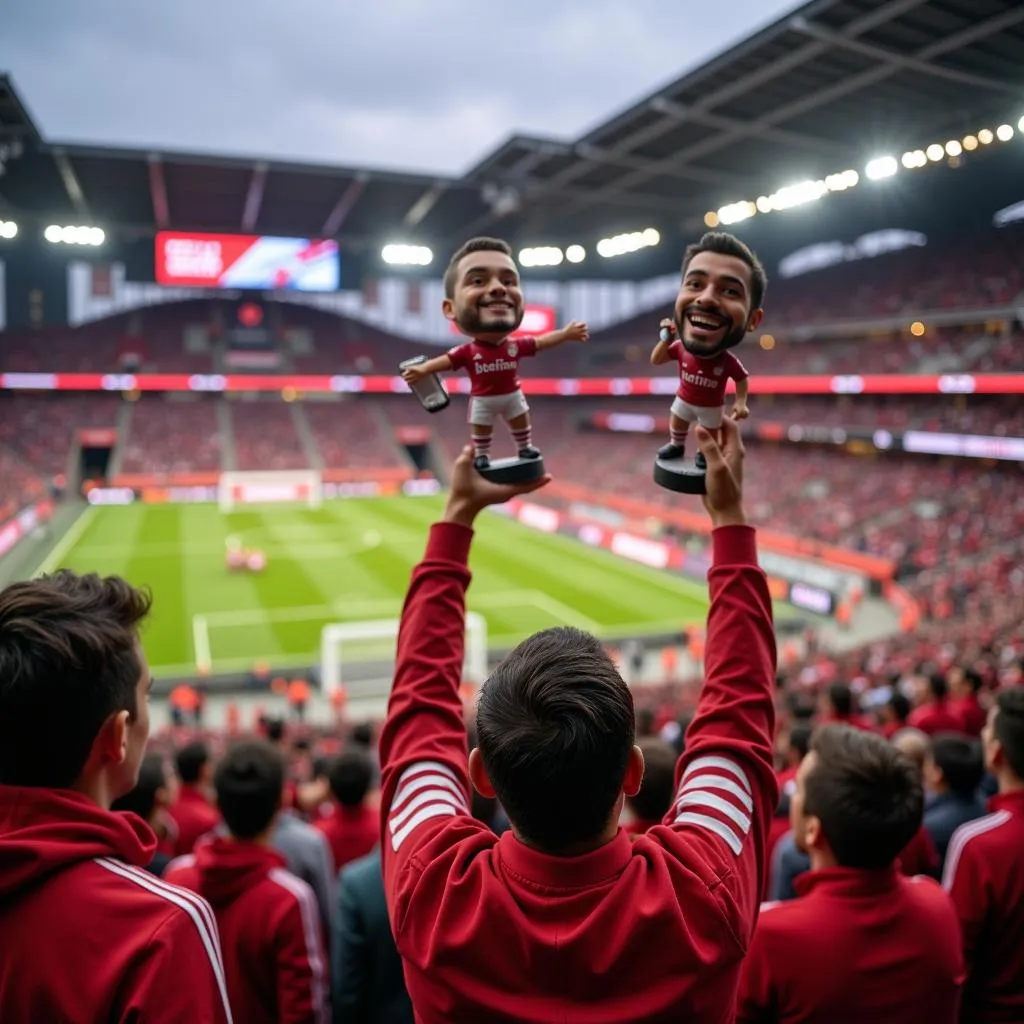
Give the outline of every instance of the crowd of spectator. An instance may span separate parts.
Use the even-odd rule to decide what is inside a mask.
[[[298,432],[290,404],[275,400],[262,400],[230,402],[229,407],[231,411],[232,435],[238,470],[290,470],[309,469],[311,461]]]
[[[129,430],[122,449],[121,473],[164,474],[216,471],[222,468],[222,440],[219,428],[215,400],[203,397],[183,400],[165,399],[160,396],[143,396],[133,407]]]

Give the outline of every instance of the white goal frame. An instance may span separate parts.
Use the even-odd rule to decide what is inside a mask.
[[[327,624],[321,632],[321,663],[320,681],[323,692],[329,693],[335,688],[344,684],[345,646],[356,641],[390,639],[397,642],[400,619],[385,619]],[[463,680],[477,688],[486,679],[488,672],[488,637],[486,620],[478,612],[466,612],[466,635]],[[388,676],[393,675],[393,664],[388,667]]]
[[[311,508],[319,508],[322,503],[322,480],[320,472],[313,470],[290,470],[286,471],[226,471],[221,473],[218,484],[218,502],[221,513],[230,512],[241,505],[290,502],[304,504]]]

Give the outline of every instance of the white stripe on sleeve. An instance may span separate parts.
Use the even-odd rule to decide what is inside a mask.
[[[701,814],[690,812],[685,812],[678,815],[675,820],[675,824],[691,824],[705,829],[717,835],[724,840],[736,856],[740,855],[742,848],[742,840],[733,829],[723,823],[718,819]]]
[[[705,829],[721,838],[735,855],[739,856],[751,827],[754,808],[751,786],[746,772],[732,759],[715,755],[696,758],[684,772],[673,808],[674,816],[673,824],[686,824]]]
[[[458,812],[452,805],[444,803],[436,802],[423,807],[406,822],[403,827],[393,833],[391,842],[393,850],[397,851],[405,840],[417,826],[432,818],[442,816],[455,816]]]
[[[746,790],[731,780],[719,775],[707,774],[700,774],[691,777],[683,782],[679,792],[680,796],[694,790],[705,789],[715,789],[729,793],[749,812],[753,813],[753,800]]]
[[[232,1016],[228,998],[218,932],[212,910],[204,899],[186,889],[168,884],[138,868],[110,858],[96,858],[94,863],[177,906],[188,915],[196,927],[211,964],[223,1005],[224,1013],[228,1024],[232,1024]]]
[[[737,779],[748,794],[752,794],[752,787],[744,770],[733,760],[718,756],[710,755],[698,758],[689,764],[683,775],[683,781],[698,772],[708,769],[716,769],[729,773]]]
[[[750,816],[725,800],[709,792],[697,791],[684,796],[679,800],[677,805],[680,810],[685,807],[709,808],[717,811],[729,819],[738,826],[744,836],[749,832],[752,820]]]
[[[973,839],[1003,825],[1012,816],[1006,811],[998,811],[962,825],[953,833],[947,853],[947,857],[942,877],[942,886],[948,893],[952,888],[959,862],[966,846]]]
[[[327,1010],[326,971],[320,936],[320,921],[314,893],[308,884],[282,868],[272,868],[269,873],[270,879],[294,895],[299,905],[307,956],[311,977],[311,995],[315,1024],[327,1024]]]

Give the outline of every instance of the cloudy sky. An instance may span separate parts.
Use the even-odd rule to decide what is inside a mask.
[[[47,138],[135,146],[147,145],[348,164],[461,173],[513,131],[572,137],[796,6],[792,0],[734,0],[721,7],[678,0],[517,0],[483,5],[464,0],[147,0],[0,0],[0,70],[10,73]]]

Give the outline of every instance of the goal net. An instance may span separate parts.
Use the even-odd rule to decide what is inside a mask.
[[[314,470],[292,471],[226,471],[220,475],[218,493],[219,506],[222,512],[229,512],[241,505],[261,503],[280,503],[284,502],[303,503],[312,508],[320,507],[322,499],[322,487],[320,473]]]
[[[391,619],[329,624],[323,628],[321,636],[321,686],[327,694],[343,684],[350,698],[371,698],[386,697],[390,690],[394,669],[399,620]],[[486,622],[480,614],[469,611],[466,616],[466,633],[463,681],[478,687],[488,675]]]

